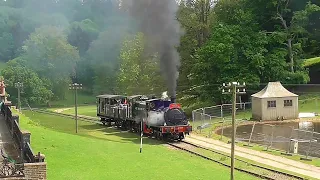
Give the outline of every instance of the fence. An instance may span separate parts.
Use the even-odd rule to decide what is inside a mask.
[[[248,121],[251,117],[251,103],[238,103],[236,113],[236,142],[242,141],[246,145],[257,144],[265,147],[265,150],[274,149],[282,151],[285,154],[291,154],[293,153],[303,155],[307,160],[309,156],[320,157],[320,133],[314,131],[309,129],[298,129],[304,126],[303,124],[299,125],[296,123],[286,123],[286,125],[280,124],[264,124],[260,122],[252,122],[245,124],[241,124]],[[194,127],[194,132],[208,137],[212,137],[215,129],[219,129],[215,132],[221,137],[219,138],[226,137],[230,138],[232,133],[232,127],[226,127],[231,125],[232,106],[230,103],[221,105],[203,108],[192,111],[192,124]],[[311,104],[309,103],[304,103],[303,105]]]
[[[193,111],[192,114],[192,124],[194,128],[194,132],[195,131],[210,138],[213,134],[213,130],[218,126],[226,126],[231,123],[232,115],[232,104],[222,104],[224,105],[220,105],[202,108]],[[237,103],[236,106],[237,111],[236,112],[236,119],[237,123],[249,120],[251,117],[251,103],[246,102],[248,103]]]
[[[273,125],[269,124],[254,123],[250,125],[242,125],[237,127],[236,140],[239,141],[246,142],[245,145],[249,146],[253,143],[264,146],[265,150],[274,149],[278,150],[283,151],[283,154],[296,154],[303,155],[307,159],[311,156],[316,157],[320,157],[320,133],[315,132],[301,129],[297,129],[293,126],[288,126],[276,124]],[[224,130],[223,136],[231,137],[231,128]]]

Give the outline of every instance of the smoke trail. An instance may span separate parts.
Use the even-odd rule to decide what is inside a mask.
[[[129,10],[131,13],[131,15],[139,21],[140,29],[145,35],[147,40],[146,43],[146,53],[151,54],[158,52],[160,57],[160,62],[161,70],[166,79],[169,91],[169,94],[175,96],[176,94],[176,86],[178,75],[179,77],[178,69],[180,65],[180,57],[176,49],[176,48],[180,43],[180,38],[183,34],[180,24],[176,19],[176,13],[178,9],[178,5],[175,0],[132,0],[129,6]]]

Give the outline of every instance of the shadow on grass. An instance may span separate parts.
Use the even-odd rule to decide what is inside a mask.
[[[103,125],[97,124],[90,124],[86,125],[82,125],[81,128],[88,130],[88,131],[101,133],[102,135],[109,136],[115,136],[120,137],[120,141],[116,141],[114,142],[125,143],[129,143],[127,142],[133,143],[140,144],[140,133],[135,132],[125,131],[118,129],[115,127],[107,127]],[[149,138],[144,136],[143,140],[143,144],[156,145],[162,144],[164,143],[160,141],[155,139]],[[98,137],[91,135],[87,134],[84,136],[87,136],[100,139],[107,140],[106,137]]]
[[[24,114],[32,120],[29,123],[36,126],[40,126],[60,132],[70,134],[77,135],[85,137],[98,139],[107,141],[111,142],[124,143],[133,143],[140,144],[140,134],[126,131],[122,131],[114,127],[107,127],[99,124],[81,121],[78,122],[78,133],[75,132],[75,121],[71,118],[67,118],[59,116],[38,113],[36,112],[24,111]],[[145,137],[143,139],[143,144],[156,145],[161,144],[161,141]]]

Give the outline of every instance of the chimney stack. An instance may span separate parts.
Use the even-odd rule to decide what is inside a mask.
[[[171,96],[171,103],[176,103],[176,97],[175,96]]]

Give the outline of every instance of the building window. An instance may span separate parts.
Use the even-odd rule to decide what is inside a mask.
[[[284,107],[287,107],[292,106],[292,100],[284,100]]]
[[[268,108],[275,107],[276,107],[276,101],[270,101],[266,102],[268,103]]]

